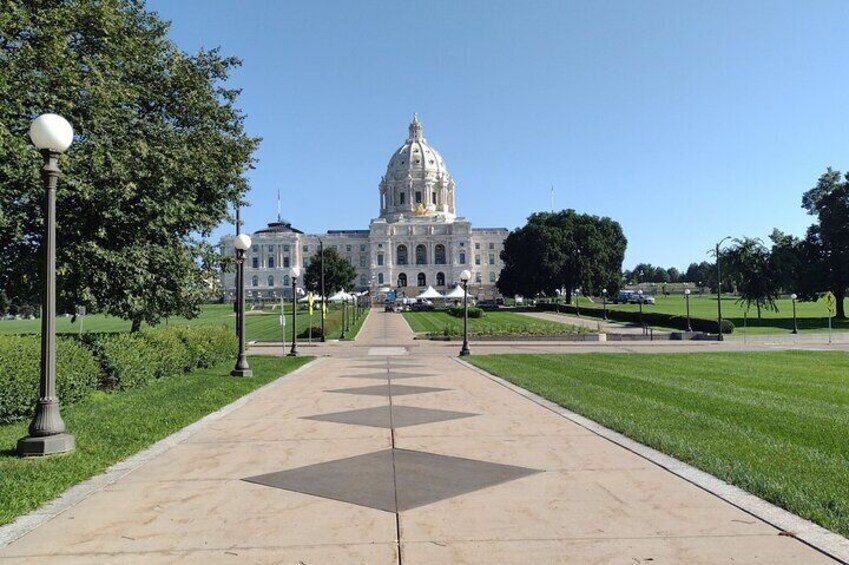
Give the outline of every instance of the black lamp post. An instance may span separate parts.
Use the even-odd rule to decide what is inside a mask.
[[[346,325],[346,301],[343,296],[341,300],[342,308],[343,312],[342,313],[342,331],[339,339],[345,339]]]
[[[326,340],[325,335],[325,315],[326,301],[325,286],[324,263],[323,242],[319,237],[320,272],[320,290],[322,303],[321,306],[321,336],[320,340],[323,344]]]
[[[798,330],[796,310],[796,304],[797,296],[794,292],[790,297],[792,301],[793,311],[793,324],[794,328],[793,329],[792,334],[798,334]]]
[[[287,355],[293,357],[298,355],[297,344],[297,279],[301,273],[300,267],[295,266],[291,269],[292,279],[292,336],[291,341],[292,343],[290,351]]]
[[[231,372],[231,376],[248,377],[252,376],[252,371],[247,360],[245,350],[245,326],[244,322],[245,314],[245,290],[244,269],[245,253],[252,246],[251,238],[245,234],[240,234],[235,237],[234,246],[236,251],[237,271],[237,323],[239,350],[237,361],[234,368]]]
[[[646,332],[646,328],[643,319],[643,290],[639,288],[637,292],[638,296],[639,312],[640,324],[643,329],[644,333]]]
[[[17,444],[18,453],[23,456],[42,456],[67,452],[75,449],[74,437],[65,432],[65,426],[60,413],[60,405],[56,388],[56,351],[55,320],[56,270],[55,266],[56,246],[56,213],[55,209],[56,191],[61,172],[58,164],[59,156],[71,146],[74,133],[70,124],[62,116],[47,113],[40,116],[33,121],[29,130],[30,139],[40,151],[43,159],[42,178],[45,192],[44,211],[45,230],[43,244],[44,262],[41,313],[41,352],[39,394],[34,415],[28,430],[28,436],[20,439]]]
[[[717,280],[717,297],[718,319],[718,341],[723,341],[722,317],[721,304],[721,280],[720,257],[720,246],[725,240],[730,239],[730,236],[726,236],[716,244],[715,249]]]
[[[603,319],[604,321],[608,321],[606,305],[607,301],[608,291],[605,287],[603,290],[602,288],[603,306]]]
[[[576,314],[579,318],[580,316],[579,297],[579,293],[578,289],[574,289],[574,293],[575,298]]]
[[[460,352],[460,356],[466,356],[470,355],[470,352],[468,344],[468,297],[467,284],[471,277],[471,274],[469,270],[463,270],[460,275],[460,278],[463,285],[464,295],[464,325],[463,329],[464,335],[463,344]]]
[[[686,304],[687,325],[686,332],[692,332],[690,312],[690,296],[691,292],[690,289],[685,289],[684,292]]]

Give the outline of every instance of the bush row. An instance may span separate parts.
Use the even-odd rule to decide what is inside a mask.
[[[192,371],[199,367],[208,367],[234,357],[237,349],[236,337],[224,326],[194,326],[144,330],[138,333],[120,334],[86,334],[81,337],[58,336],[56,368],[58,395],[63,406],[67,406],[84,397],[91,391],[100,388],[129,389],[153,380],[166,378]],[[40,369],[40,337],[36,335],[23,336],[0,336],[0,425],[31,416],[39,393]]]
[[[687,330],[687,320],[686,316],[644,311],[642,315],[642,320],[646,325],[667,327],[682,330]],[[692,331],[702,332],[714,334],[718,334],[718,324],[716,319],[709,319],[690,317]],[[609,309],[607,311],[608,319],[623,322],[640,323],[641,317],[640,312]],[[535,308],[540,311],[557,311],[570,314],[577,314],[577,309],[572,305],[568,305],[549,303],[538,303]],[[581,316],[603,318],[603,309],[593,308],[585,308],[580,310]],[[733,333],[735,326],[730,320],[723,319],[722,326],[723,333],[728,334]]]
[[[484,310],[480,308],[471,306],[468,309],[468,316],[470,319],[475,318],[482,318],[485,314]],[[462,319],[464,316],[464,308],[461,306],[452,306],[447,309],[448,314],[452,316],[457,317]]]

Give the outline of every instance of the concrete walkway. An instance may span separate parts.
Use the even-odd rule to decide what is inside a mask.
[[[357,341],[335,349],[346,354],[321,358],[293,376],[275,382],[246,404],[1,550],[0,563],[157,563],[182,562],[431,564],[438,563],[828,563],[833,561],[806,545],[639,456],[570,421],[457,361],[453,347],[442,354],[420,354],[401,315],[372,311]]]

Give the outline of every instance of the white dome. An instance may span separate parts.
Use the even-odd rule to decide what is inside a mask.
[[[414,115],[413,120],[409,126],[409,137],[401,147],[395,151],[388,164],[386,178],[390,179],[399,180],[406,178],[409,174],[412,178],[422,178],[431,173],[435,176],[447,172],[443,158],[436,149],[431,146],[423,136],[423,129],[417,115]]]

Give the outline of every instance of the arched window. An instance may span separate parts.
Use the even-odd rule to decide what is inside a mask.
[[[268,259],[267,264],[268,268],[274,268],[275,266],[275,261],[273,256],[269,256]]]
[[[251,280],[252,286],[254,287],[258,287],[259,283],[259,281],[258,276],[254,275]]]
[[[384,283],[384,277],[383,273],[379,273],[378,276],[378,284],[383,285]]]
[[[425,245],[421,244],[416,247],[415,251],[416,265],[423,265],[427,263],[426,249]]]
[[[423,273],[419,273],[417,277],[417,286],[421,287],[425,287],[427,285],[426,280],[426,275]]]
[[[267,280],[269,288],[274,286],[274,277],[270,275],[269,275]]]
[[[489,282],[491,283],[495,283],[496,281],[496,273],[494,272],[490,272],[489,275]]]
[[[360,286],[363,287],[367,286],[367,278],[365,274],[362,274],[360,277]]]
[[[436,244],[434,251],[434,264],[446,264],[446,257],[445,246],[441,244]]]
[[[436,274],[436,282],[437,286],[445,286],[445,277],[444,273],[440,272]]]
[[[397,248],[397,258],[396,263],[399,265],[408,265],[408,253],[406,245],[399,245]]]
[[[402,273],[398,275],[398,287],[406,287],[407,285],[407,277],[405,273]]]
[[[289,275],[284,275],[283,280],[283,284],[284,288],[285,288],[289,287],[291,283]]]

